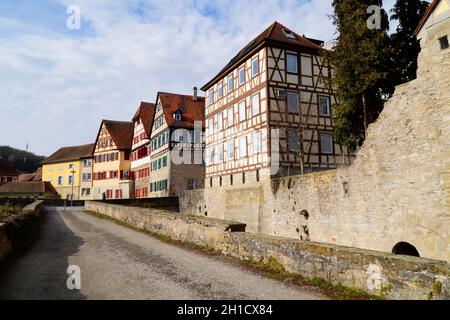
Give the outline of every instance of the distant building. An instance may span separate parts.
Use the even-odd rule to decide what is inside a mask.
[[[151,151],[150,156],[151,164],[149,197],[159,197],[176,196],[185,190],[204,188],[205,169],[201,154],[204,147],[202,136],[204,131],[204,97],[197,97],[197,89],[194,88],[193,96],[170,93],[158,92],[156,100],[156,108],[151,133]],[[196,122],[198,126],[194,134],[194,126]],[[182,157],[187,161],[176,161]]]
[[[42,181],[47,181],[51,183],[62,199],[75,200],[86,199],[91,192],[92,176],[92,170],[91,166],[86,166],[86,163],[91,162],[94,144],[86,144],[77,146],[65,147],[61,148],[41,162],[42,166]]]
[[[331,168],[335,168],[346,159],[348,154],[344,148],[334,142],[332,136],[333,127],[332,106],[335,101],[335,94],[328,81],[331,77],[332,69],[324,54],[323,42],[300,35],[279,23],[275,22],[249,43],[213,78],[201,89],[206,92],[206,187],[217,187],[259,182],[272,176],[283,176]],[[272,165],[280,170],[274,172],[269,171]]]
[[[57,192],[50,182],[46,181],[24,181],[22,182],[8,182],[0,185],[0,198],[39,198],[41,199],[56,198],[59,196]]]
[[[134,129],[132,148],[130,157],[131,161],[132,178],[134,178],[134,198],[144,198],[149,197],[150,179],[150,156],[151,150],[150,137],[154,114],[155,112],[155,104],[146,102],[141,102],[140,106],[133,117]]]
[[[0,183],[3,182],[7,182],[18,181],[18,178],[19,174],[9,163],[5,161],[0,159]]]
[[[128,122],[107,120],[103,120],[100,126],[98,134],[95,143],[93,167],[93,199],[129,199],[134,191],[133,181],[131,175],[131,166],[130,153],[132,145],[134,126],[133,122]]]
[[[28,181],[42,181],[42,167],[39,167],[34,173],[30,173],[22,174],[19,175],[18,180],[19,182]]]

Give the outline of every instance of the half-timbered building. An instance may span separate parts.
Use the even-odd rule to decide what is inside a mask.
[[[131,175],[131,167],[130,154],[132,143],[134,126],[133,122],[103,120],[96,138],[95,143],[93,170],[93,199],[114,199],[129,198],[134,189],[133,182]]]
[[[346,150],[332,141],[333,121],[331,107],[335,100],[334,93],[329,81],[332,75],[332,70],[324,54],[323,42],[300,35],[279,23],[275,22],[246,46],[213,78],[201,88],[206,94],[205,111],[206,139],[206,187],[241,184],[274,176],[282,176],[336,167],[346,159]]]
[[[151,150],[150,137],[154,114],[155,112],[155,106],[153,103],[141,102],[140,106],[134,116],[132,120],[134,124],[134,130],[131,154],[130,153],[132,177],[134,180],[134,198],[144,198],[149,197],[150,173],[150,154]]]
[[[204,163],[202,161],[204,122],[204,97],[197,97],[197,89],[194,88],[193,96],[170,93],[158,92],[156,100],[156,108],[153,120],[151,133],[150,176],[149,197],[158,197],[177,196],[183,191],[204,187],[205,171]]]

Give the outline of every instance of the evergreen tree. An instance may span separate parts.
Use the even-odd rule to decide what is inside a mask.
[[[368,124],[375,121],[382,109],[384,89],[383,84],[389,75],[389,58],[390,54],[388,30],[388,19],[385,12],[381,9],[380,22],[380,28],[369,28],[367,22],[371,14],[367,12],[369,6],[374,5],[382,6],[382,1],[366,0],[333,0],[334,13],[332,17],[338,33],[337,44],[331,52],[330,57],[335,71],[333,81],[337,94],[338,103],[334,106],[335,126],[334,139],[339,143],[353,149],[364,140]]]
[[[426,1],[416,0],[398,0],[391,11],[392,13],[391,20],[398,21],[398,26],[396,29],[396,33],[393,33],[390,38],[393,51],[391,61],[394,72],[392,73],[394,85],[396,85],[410,81],[416,78],[417,64],[417,58],[420,51],[420,46],[419,42],[413,34],[415,30],[426,11],[429,5]]]

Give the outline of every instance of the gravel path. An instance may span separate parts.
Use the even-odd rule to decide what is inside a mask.
[[[320,295],[299,287],[289,286],[262,276],[218,257],[209,256],[177,246],[165,243],[148,235],[87,214],[80,211],[55,211],[44,212],[40,234],[36,242],[22,253],[8,259],[0,265],[0,299],[320,299],[325,298]],[[69,290],[66,285],[67,277],[66,270],[69,265],[78,265],[81,271],[81,290]]]

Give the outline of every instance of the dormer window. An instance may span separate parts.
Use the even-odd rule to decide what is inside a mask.
[[[285,29],[282,30],[286,37],[290,39],[295,40],[296,38],[296,37],[292,31]]]
[[[174,117],[175,121],[181,121],[182,117],[181,113],[182,112],[178,111],[174,113]]]

